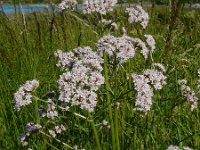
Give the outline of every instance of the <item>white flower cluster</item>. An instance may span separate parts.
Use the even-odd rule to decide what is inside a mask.
[[[135,85],[135,89],[138,93],[137,94],[135,105],[136,106],[136,110],[139,111],[146,113],[151,110],[150,109],[152,104],[153,89],[152,88],[149,84],[148,85],[149,79],[147,78],[143,75],[139,75],[133,74],[132,77]]]
[[[34,79],[35,80],[29,81],[25,81],[27,82],[18,89],[18,90],[14,95],[14,104],[15,109],[19,111],[23,105],[24,106],[29,105],[31,102],[32,104],[32,92],[36,89],[38,88],[39,84],[39,82],[38,81]]]
[[[58,117],[58,113],[56,109],[56,106],[53,100],[54,99],[50,99],[49,97],[46,110],[45,112],[43,106],[40,106],[38,110],[38,112],[41,118],[42,116],[42,118],[45,117],[46,117],[53,120],[56,118],[54,117]]]
[[[166,85],[166,81],[164,80],[166,80],[166,76],[164,76],[162,71],[158,71],[154,69],[149,69],[145,70],[143,74],[148,78],[149,78],[150,82],[153,86],[155,90],[161,90],[163,87],[163,85]]]
[[[153,91],[153,87],[157,90],[162,89],[163,85],[166,85],[166,77],[164,76],[162,71],[158,71],[153,69],[148,69],[144,71],[142,75],[132,74],[133,81],[135,85],[135,89],[137,92],[136,100],[135,105],[136,106],[135,110],[143,112],[146,114],[147,114],[148,110],[149,112],[152,104]]]
[[[103,63],[103,59],[95,52],[94,53],[90,47],[85,47],[83,48],[79,47],[68,53],[65,53],[59,50],[54,54],[60,58],[60,59],[57,65],[61,67],[62,69],[66,71],[66,72],[61,75],[59,81],[58,79],[58,84],[60,92],[60,94],[59,99],[63,102],[67,103],[72,106],[79,106],[82,108],[80,109],[85,109],[91,112],[95,110],[94,109],[97,103],[97,96],[96,92],[103,83],[104,85],[104,78],[101,73],[103,69],[101,65]]]
[[[180,85],[181,89],[181,90],[183,93],[187,101],[191,103],[191,111],[193,111],[196,107],[197,109],[198,102],[198,98],[195,93],[194,90],[193,92],[189,86],[187,86],[187,80],[183,79],[184,80],[178,80],[178,84]]]
[[[24,147],[25,146],[28,145],[27,139],[34,133],[40,130],[41,128],[42,130],[42,126],[40,124],[36,124],[31,122],[27,124],[26,127],[26,133],[24,134],[20,134],[20,141]]]
[[[110,128],[110,125],[108,121],[104,120],[102,122],[102,127],[105,128]]]
[[[76,144],[74,147],[73,145],[73,150],[85,150],[86,149],[81,149],[83,148],[79,149],[78,148],[78,146]]]
[[[191,148],[187,147],[180,148],[177,146],[170,145],[167,149],[168,150],[193,150]]]
[[[64,131],[66,131],[66,129],[64,125],[62,124],[59,126],[54,126],[56,127],[52,130],[49,130],[49,134],[53,137],[55,138],[57,134],[60,134]]]
[[[101,21],[105,27],[106,26],[107,26],[112,24],[112,20],[110,20],[102,19]]]
[[[47,118],[49,118],[53,120],[54,119],[56,119],[54,118],[58,116],[58,111],[57,113],[55,104],[52,99],[48,99],[47,111],[46,116],[47,114]]]
[[[146,39],[146,41],[148,45],[149,46],[151,51],[153,52],[155,50],[156,46],[155,47],[156,44],[154,38],[153,39],[152,35],[144,35]]]
[[[150,51],[152,53],[155,48],[153,47],[149,50],[144,42],[138,38],[133,38],[125,35],[121,37],[115,37],[111,35],[107,35],[105,36],[104,36],[97,42],[98,52],[101,56],[103,55],[103,51],[107,52],[109,56],[109,57],[113,57],[115,54],[120,63],[124,63],[125,62],[129,59],[134,57],[136,49],[141,49],[141,52],[145,59],[147,59]],[[151,39],[151,43],[155,43],[155,42],[152,37]],[[149,37],[151,36],[147,36]],[[147,38],[149,39],[151,38]],[[153,40],[154,42],[152,42]]]
[[[198,76],[199,78],[197,87],[199,90],[200,93],[200,68],[198,71]]]
[[[162,71],[162,72],[166,72],[165,67],[164,68],[163,64],[157,63],[153,63],[152,66],[156,67]]]
[[[144,43],[141,39],[137,38],[133,38],[133,41],[138,48],[141,49],[141,53],[145,59],[147,59],[149,55],[150,51],[152,53],[154,49],[150,48],[150,49],[146,47],[150,45],[148,43],[147,41],[147,44],[149,45],[146,46],[145,41]]]
[[[71,9],[73,6],[77,4],[77,1],[75,0],[63,0],[62,2],[58,4],[58,11],[61,12],[67,9]]]
[[[149,21],[149,17],[148,13],[140,6],[138,5],[136,6],[131,8],[127,8],[126,11],[128,12],[129,16],[128,22],[131,24],[132,23],[138,23],[145,29],[147,26]]]
[[[113,7],[116,5],[117,1],[118,0],[84,0],[83,3],[83,13],[88,14],[96,12],[104,15],[108,12],[113,11]]]

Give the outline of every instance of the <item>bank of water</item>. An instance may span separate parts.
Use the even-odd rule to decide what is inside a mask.
[[[7,14],[11,14],[17,12],[22,12],[26,13],[30,12],[45,11],[57,11],[57,7],[55,6],[53,9],[52,6],[47,4],[48,5],[40,4],[42,5],[38,4],[40,5],[15,5],[17,6],[11,5],[4,5],[0,6],[0,11],[5,13]],[[81,5],[77,5],[76,7],[75,5],[75,9],[81,9]]]

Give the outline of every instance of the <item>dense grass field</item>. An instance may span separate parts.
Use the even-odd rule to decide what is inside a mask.
[[[156,49],[150,59],[145,60],[138,54],[133,58],[119,70],[119,74],[115,74],[112,69],[108,70],[110,85],[115,94],[110,94],[110,103],[107,103],[106,93],[109,93],[104,86],[98,91],[99,97],[97,106],[92,114],[100,145],[102,149],[159,150],[166,150],[170,145],[187,146],[196,150],[200,149],[200,118],[199,103],[198,108],[191,112],[189,104],[185,99],[180,90],[178,83],[178,79],[186,79],[191,89],[195,91],[200,99],[200,91],[197,87],[199,77],[197,71],[200,67],[200,15],[199,11],[187,9],[181,9],[171,30],[170,27],[170,13],[168,8],[156,6],[153,10],[149,7],[144,9],[150,14],[150,21],[145,33],[151,34],[155,38],[156,44]],[[40,85],[35,94],[40,98],[49,91],[55,91],[57,97],[60,95],[57,87],[57,81],[62,72],[56,65],[57,61],[53,53],[58,49],[69,51],[79,46],[90,46],[96,51],[96,43],[103,34],[105,35],[108,31],[102,33],[97,24],[96,16],[88,15],[83,15],[80,11],[70,12],[60,14],[51,12],[40,12],[25,14],[20,13],[11,15],[0,13],[0,149],[4,150],[25,149],[31,148],[35,150],[56,149],[69,149],[61,142],[66,143],[72,147],[76,145],[80,148],[91,149],[97,149],[96,137],[89,122],[82,118],[75,116],[72,111],[87,117],[88,111],[77,108],[73,108],[71,112],[59,112],[63,115],[54,122],[62,122],[66,128],[66,132],[58,137],[62,142],[59,141],[49,136],[47,130],[53,127],[53,123],[45,119],[38,118],[38,113],[37,106],[42,105],[42,102],[35,102],[19,111],[15,111],[13,102],[14,94],[22,84],[29,80],[36,79],[40,81]],[[163,63],[166,68],[167,84],[160,90],[154,92],[152,109],[146,115],[133,111],[135,99],[134,85],[130,80],[126,80],[126,73],[133,72],[140,73],[147,68],[151,68],[151,62]],[[44,126],[43,132],[47,134],[35,133],[29,140],[29,145],[24,147],[21,144],[19,138],[20,134],[25,132],[25,127],[28,122],[37,122]],[[128,35],[133,36],[137,35],[135,28],[127,24],[127,17],[124,12],[124,8],[118,8],[108,15],[126,27]],[[114,126],[115,134],[109,129],[100,127],[102,120],[106,120]],[[110,122],[109,111],[109,107],[111,107],[113,118]],[[114,35],[119,36],[121,31],[110,31]],[[113,108],[116,103],[120,103],[119,109]],[[127,72],[123,72],[124,67]],[[112,143],[113,138],[116,143]]]

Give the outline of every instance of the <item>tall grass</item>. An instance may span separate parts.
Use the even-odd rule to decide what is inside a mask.
[[[128,91],[135,91],[132,82],[126,80],[126,75],[122,69],[118,75],[121,80],[115,80],[116,74],[106,69],[106,65],[104,65],[104,73],[111,75],[112,79],[107,79],[105,94],[98,102],[99,105],[93,117],[94,124],[91,126],[88,121],[68,113],[63,114],[64,119],[67,126],[66,136],[61,138],[63,142],[72,146],[77,145],[80,147],[88,149],[97,149],[95,141],[95,136],[98,136],[98,140],[102,149],[165,149],[170,145],[190,146],[194,149],[200,149],[200,127],[199,108],[193,112],[188,111],[189,107],[182,96],[177,83],[178,79],[186,78],[189,82],[190,86],[195,89],[198,78],[197,71],[200,67],[200,47],[196,44],[200,43],[200,26],[197,21],[200,21],[199,12],[184,10],[181,15],[177,20],[177,26],[173,30],[173,35],[171,39],[170,49],[168,49],[167,78],[167,84],[162,91],[155,91],[153,109],[146,115],[141,115],[132,111],[134,104],[134,92],[125,93]],[[25,130],[24,128],[27,122],[36,121],[37,112],[32,105],[24,108],[20,112],[16,112],[13,107],[13,94],[24,81],[35,78],[39,80],[41,84],[39,89],[36,95],[42,95],[47,92],[54,90],[57,92],[57,85],[56,81],[61,73],[59,69],[55,66],[56,60],[53,55],[55,50],[60,49],[68,51],[79,46],[88,46],[95,47],[95,42],[101,37],[97,34],[100,33],[93,24],[94,20],[87,19],[87,23],[82,21],[86,17],[78,12],[58,14],[54,13],[45,12],[41,13],[35,13],[12,15],[9,16],[2,13],[0,15],[0,109],[0,149],[23,149],[18,139],[20,134]],[[157,7],[153,13],[147,32],[151,34],[155,37],[157,43],[157,47],[152,57],[155,62],[163,62],[166,36],[168,32],[169,15],[167,10],[160,9]],[[34,149],[67,149],[63,144],[43,134],[37,134],[30,140],[30,146]],[[151,67],[149,63],[143,61],[139,55],[123,67],[130,72],[140,72],[145,68]],[[99,124],[104,120],[112,120],[110,129],[100,129]],[[112,110],[112,101],[120,102],[120,109]],[[113,97],[109,86],[114,87],[115,97]],[[98,128],[96,135],[93,134],[92,128]],[[120,14],[121,10],[115,10],[114,14]],[[128,85],[125,89],[121,88],[123,84]],[[126,98],[120,94],[126,94]],[[125,26],[130,27],[124,22]],[[82,113],[81,110],[76,110]]]

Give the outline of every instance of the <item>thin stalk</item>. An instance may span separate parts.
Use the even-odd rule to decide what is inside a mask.
[[[118,110],[115,106],[114,114],[115,112],[115,119],[114,117],[115,125],[115,130],[116,140],[117,150],[120,150],[119,135],[119,131],[118,128],[119,130],[118,123],[119,123],[118,120]]]
[[[78,117],[88,121],[89,122],[91,122],[91,120],[90,120],[86,117],[80,114],[76,113],[71,113],[74,115]],[[48,102],[44,100],[37,97],[34,97],[36,101],[42,101],[40,102],[48,103]],[[57,107],[62,110],[66,110],[64,107],[58,106]]]
[[[95,140],[97,145],[97,149],[100,150],[101,150],[101,149],[98,136],[97,132],[93,118],[89,112],[89,117],[91,121],[90,122],[92,127],[93,133],[94,131]]]
[[[118,107],[116,103],[115,104],[114,113],[114,117],[115,131],[115,136],[117,148],[117,150],[120,150],[119,134],[119,129],[118,114]],[[114,83],[115,87],[114,92],[115,101],[117,97],[118,86],[117,77],[118,76],[117,73],[117,69],[118,71],[117,66],[117,59],[115,56],[115,64],[116,64],[114,72],[114,81],[115,79]]]
[[[34,110],[35,108],[36,121],[39,125],[40,122],[40,118],[38,112],[38,101],[36,101],[35,103]]]
[[[108,61],[107,57],[107,53],[105,52],[103,53],[104,61],[104,76],[105,80],[106,92],[107,90],[106,95],[107,101],[109,113],[109,118],[111,125],[111,129],[112,145],[112,149],[114,150],[116,149],[115,144],[115,133],[113,119],[112,113],[111,100],[109,90],[110,92],[110,87],[108,75],[108,71],[107,64],[108,64],[107,59]]]
[[[66,148],[72,149],[74,148],[69,145],[63,142],[58,139],[51,136],[42,131],[39,131],[40,133],[50,138],[53,138],[58,142],[64,145]]]

